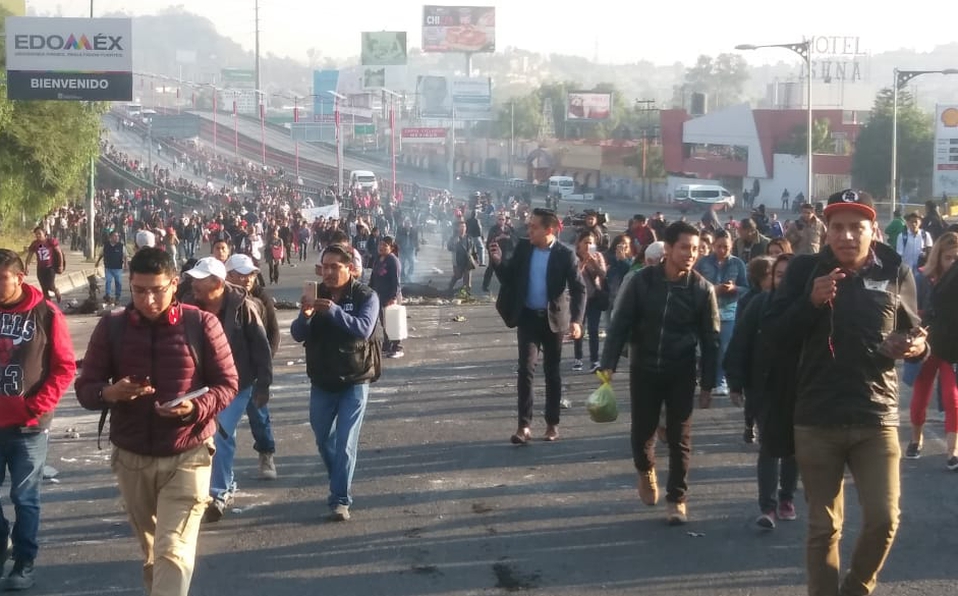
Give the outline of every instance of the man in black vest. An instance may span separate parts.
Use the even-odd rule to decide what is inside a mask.
[[[331,510],[330,519],[334,521],[350,520],[349,508],[352,503],[351,484],[357,456],[359,437],[369,393],[369,383],[377,379],[381,371],[381,347],[383,333],[379,320],[380,304],[376,293],[353,277],[353,255],[348,247],[332,244],[323,251],[320,265],[322,278],[316,296],[302,296],[302,310],[290,327],[293,340],[304,343],[306,351],[307,373],[311,381],[310,406],[310,421],[319,451],[328,472],[330,492],[327,502]]]
[[[533,399],[532,388],[538,353],[542,351],[546,378],[546,400],[545,417],[547,426],[544,441],[557,440],[560,415],[561,387],[560,365],[563,336],[567,332],[575,339],[581,338],[586,292],[575,255],[570,249],[557,241],[559,222],[554,211],[536,208],[528,222],[528,239],[519,243],[512,258],[504,261],[501,248],[496,243],[489,247],[490,260],[502,287],[497,307],[509,327],[517,327],[519,359],[517,387],[518,399],[518,431],[510,438],[513,444],[525,444],[531,437],[530,428],[533,416]]]
[[[97,268],[102,260],[104,264],[105,286],[105,299],[110,302],[111,286],[114,290],[113,303],[120,303],[122,283],[122,273],[126,265],[126,251],[124,246],[120,241],[119,231],[114,230],[110,232],[108,241],[103,247],[102,253],[95,264]]]

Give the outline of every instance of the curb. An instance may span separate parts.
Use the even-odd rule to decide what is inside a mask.
[[[104,274],[102,266],[94,269],[91,264],[90,268],[57,275],[56,280],[56,285],[62,294],[64,294],[80,288],[84,289],[89,287],[87,279],[90,275],[95,275],[99,278],[103,278]],[[25,282],[35,287],[39,288],[39,280],[33,275],[25,277]]]

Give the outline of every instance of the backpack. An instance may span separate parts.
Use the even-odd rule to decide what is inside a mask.
[[[183,323],[188,347],[194,366],[198,371],[202,372],[203,355],[204,349],[203,326],[201,311],[192,309],[181,310],[183,317]],[[114,369],[110,379],[115,383],[121,378],[115,368],[121,359],[123,351],[122,339],[127,319],[127,312],[125,310],[119,313],[110,313],[103,316],[107,318],[108,336],[111,348],[111,358]],[[97,444],[98,450],[102,450],[101,439],[110,408],[105,406],[101,413],[98,425]]]

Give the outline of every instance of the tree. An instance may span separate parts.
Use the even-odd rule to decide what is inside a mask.
[[[513,121],[515,125],[515,137],[522,139],[537,139],[543,123],[541,103],[534,93],[519,97],[515,97],[507,103],[499,107],[495,129],[497,138],[510,138],[512,133]]]
[[[891,88],[884,88],[877,95],[870,119],[862,128],[856,140],[852,169],[853,184],[877,196],[888,196],[891,176],[891,151],[893,92]],[[899,94],[898,125],[898,181],[916,187],[921,196],[930,196],[933,161],[934,130],[931,118],[916,107],[913,96],[902,90]]]
[[[750,77],[747,62],[738,54],[722,53],[715,58],[705,55],[700,55],[695,65],[686,69],[682,85],[673,86],[672,104],[676,106],[687,105],[687,98],[693,93],[707,93],[709,97],[709,105],[714,108],[723,108],[741,102],[745,84]]]
[[[789,138],[779,144],[776,148],[776,153],[789,154],[798,157],[807,155],[807,124],[801,124],[794,127]],[[834,142],[831,137],[830,122],[826,119],[818,119],[813,121],[813,153],[818,154],[835,154]]]

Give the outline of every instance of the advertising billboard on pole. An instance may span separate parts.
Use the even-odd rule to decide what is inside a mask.
[[[576,92],[568,92],[567,103],[566,120],[589,121],[599,121],[608,120],[612,114],[612,94],[604,92]]]
[[[29,100],[132,101],[133,95],[132,21],[126,18],[100,18],[94,19],[72,18],[6,17],[6,41],[8,99]]]
[[[449,77],[442,75],[427,75],[418,77],[417,88],[420,117],[443,119],[455,117],[456,120],[471,121],[489,120],[493,119],[491,91],[491,79],[487,77],[468,78],[464,77]]]
[[[936,108],[934,153],[933,166],[933,197],[938,198],[945,194],[950,198],[958,198],[958,105],[950,104],[938,104]]]
[[[495,7],[459,6],[447,6],[425,5],[423,11],[422,36],[422,51],[429,52],[495,53]]]
[[[378,32],[361,32],[361,64],[365,66],[399,66],[407,64],[407,33],[395,31],[382,31]]]
[[[401,131],[401,140],[403,144],[434,144],[443,143],[447,137],[447,129],[440,127],[416,127],[412,128],[403,128]]]

